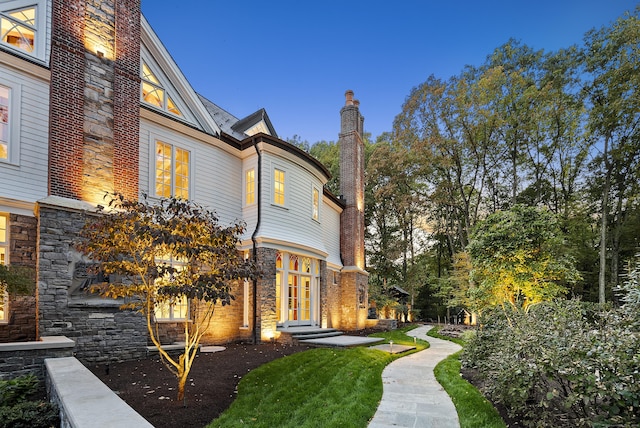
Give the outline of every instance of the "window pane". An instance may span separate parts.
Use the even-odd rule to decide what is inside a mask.
[[[285,193],[284,195],[285,189],[284,190],[285,182],[285,176],[284,172],[276,169],[274,172],[274,203],[280,205],[284,205],[284,199]]]
[[[7,241],[7,217],[4,215],[0,215],[0,244],[6,243]]]
[[[277,272],[276,275],[276,304],[275,302],[276,308],[276,318],[277,322],[281,322],[281,300],[282,272]]]
[[[8,159],[9,130],[9,100],[10,92],[9,88],[4,87],[0,86],[0,159]]]
[[[186,319],[188,315],[188,301],[185,295],[174,299],[175,302],[173,306],[173,319]]]
[[[142,97],[143,101],[150,104],[160,108],[163,108],[164,91],[161,89],[143,81],[142,86]]]
[[[253,204],[255,200],[255,172],[252,168],[251,170],[247,171],[245,180],[246,182],[246,205]]]
[[[171,197],[171,146],[161,142],[156,142],[156,172],[155,176],[156,180],[155,187],[157,196],[164,197]]]
[[[142,70],[142,79],[146,80],[155,84],[155,85],[159,85],[160,84],[156,77],[155,76],[151,71],[147,65],[143,63]]]
[[[36,10],[34,6],[23,9],[14,11],[9,13],[4,17],[0,18],[0,34],[3,42],[29,53],[33,52],[35,47]]]
[[[313,219],[318,220],[319,216],[319,193],[318,189],[314,188],[313,191]]]
[[[167,111],[178,116],[181,116],[181,112],[179,110],[175,105],[175,104],[172,99],[168,96],[167,97]]]
[[[183,198],[188,200],[189,194],[189,152],[185,150],[177,148],[176,151],[176,165],[175,178],[176,182],[175,189],[175,196]]]

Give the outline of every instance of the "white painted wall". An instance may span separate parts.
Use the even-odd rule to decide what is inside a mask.
[[[140,140],[140,191],[153,195],[153,158],[156,139],[190,151],[190,178],[191,182],[190,193],[192,200],[215,211],[219,216],[221,224],[225,225],[237,219],[242,218],[242,162],[239,157],[205,142],[150,121],[142,119],[141,123]]]
[[[0,84],[11,87],[13,96],[20,102],[13,104],[18,110],[14,108],[9,111],[11,124],[18,127],[9,145],[19,145],[19,149],[8,161],[0,160],[0,197],[13,199],[30,203],[47,196],[48,154],[49,98],[49,89],[48,82],[0,63]]]

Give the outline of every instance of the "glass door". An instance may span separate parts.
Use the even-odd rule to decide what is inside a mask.
[[[311,277],[303,275],[293,274],[288,274],[288,325],[311,325],[311,320],[310,316],[311,308]]]

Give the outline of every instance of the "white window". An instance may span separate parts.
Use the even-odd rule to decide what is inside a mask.
[[[313,220],[319,221],[320,205],[320,192],[318,188],[314,187],[313,186],[312,195],[312,216]]]
[[[18,113],[20,109],[20,99],[21,85],[17,82],[11,81],[4,78],[0,77],[0,162],[8,162],[17,164],[19,160],[19,154],[20,130]]]
[[[154,313],[156,321],[165,322],[176,322],[185,321],[189,316],[189,300],[184,296],[174,296],[167,300],[160,301],[155,303]],[[184,263],[169,257],[162,260],[178,270],[183,270],[185,265]]]
[[[178,116],[182,116],[182,114],[175,103],[167,93],[156,76],[151,70],[147,64],[143,62],[142,65],[141,100],[146,103],[172,114]]]
[[[251,205],[255,203],[256,190],[255,169],[250,169],[245,172],[245,205]]]
[[[8,216],[5,214],[0,214],[0,264],[4,265],[8,264],[9,244],[9,227]],[[0,294],[0,324],[8,323],[9,319],[9,301],[8,294],[5,289],[5,292]]]
[[[155,184],[155,195],[158,197],[168,197],[173,196],[185,199],[189,199],[190,177],[190,152],[186,150],[161,141],[156,141],[155,150],[155,172],[154,176]]]
[[[285,204],[285,172],[281,170],[276,168],[274,171],[273,204],[284,206]]]
[[[15,0],[13,1],[0,2],[0,43],[21,54],[25,54],[43,60],[45,48],[46,1],[22,0]]]

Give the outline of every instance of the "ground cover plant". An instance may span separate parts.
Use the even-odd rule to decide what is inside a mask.
[[[35,398],[39,391],[39,381],[33,374],[20,376],[10,380],[0,380],[0,428],[46,428],[59,426],[59,422],[58,408],[54,404]]]
[[[395,359],[408,354],[391,355],[385,352],[361,347],[346,349],[323,348],[311,350],[281,358],[252,371],[239,383],[238,397],[227,411],[209,425],[210,428],[243,426],[262,427],[304,427],[333,426],[366,427],[376,410],[382,395],[382,372],[385,366]],[[395,331],[373,334],[395,344],[414,345],[414,339],[404,334],[411,326]],[[428,342],[416,340],[416,351],[428,348]]]
[[[435,377],[452,399],[457,411],[461,428],[471,428],[475,427],[494,428],[504,428],[506,425],[493,405],[480,392],[476,387],[460,376],[460,372],[461,366],[460,357],[462,350],[451,355],[439,363],[434,369]],[[435,327],[428,332],[429,336],[452,341],[464,347],[466,340],[438,334],[439,328]]]
[[[631,427],[640,425],[640,345],[638,311],[625,306],[614,309],[575,300],[562,300],[534,305],[528,312],[511,310],[507,307],[482,314],[482,327],[466,346],[462,358],[464,366],[478,371],[484,384],[484,392],[493,402],[503,405],[510,416],[519,420],[526,426],[582,427]]]

